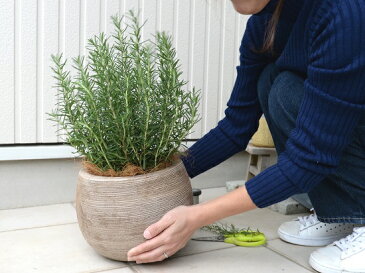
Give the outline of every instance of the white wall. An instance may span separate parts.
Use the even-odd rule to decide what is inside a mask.
[[[192,139],[198,138],[215,126],[222,115],[234,82],[236,65],[238,60],[238,48],[247,18],[237,15],[233,9],[229,0],[0,0],[0,129],[1,127],[0,144],[41,143],[62,142],[56,136],[54,127],[45,113],[54,108],[56,90],[52,88],[54,84],[50,68],[50,57],[51,53],[64,52],[66,58],[85,54],[85,42],[90,36],[102,31],[111,31],[110,16],[117,13],[123,13],[131,8],[138,9],[142,20],[149,19],[144,33],[165,30],[174,35],[178,56],[181,60],[185,79],[189,81],[190,85],[202,90],[202,99],[200,109],[203,119],[194,129],[194,133],[188,137]]]

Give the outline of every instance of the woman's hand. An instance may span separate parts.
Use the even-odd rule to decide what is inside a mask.
[[[196,229],[200,227],[194,220],[193,217],[194,213],[192,211],[194,206],[180,206],[169,211],[157,222],[148,227],[144,232],[144,237],[149,240],[128,251],[128,261],[136,261],[136,263],[146,263],[160,261],[166,259],[165,252],[167,256],[171,256],[186,245],[187,242]]]
[[[196,229],[232,215],[244,212],[256,208],[256,206],[252,201],[245,187],[241,187],[233,191],[208,202],[203,203],[191,206],[180,206],[166,213],[161,220],[147,228],[144,233],[144,237],[149,240],[132,249],[128,253],[128,260],[140,263],[146,263],[150,262],[161,261],[166,258],[164,254],[170,256],[186,245],[187,242]]]

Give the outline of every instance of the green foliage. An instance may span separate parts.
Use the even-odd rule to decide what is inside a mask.
[[[200,229],[204,230],[209,231],[219,235],[228,236],[234,235],[235,236],[240,235],[244,235],[255,234],[256,235],[260,233],[259,230],[255,231],[253,231],[249,228],[245,229],[240,229],[236,227],[232,224],[228,225],[229,224],[220,223],[216,223],[218,224],[213,224],[205,226]]]
[[[65,68],[66,63],[61,54],[52,56],[54,64],[53,70],[59,91],[57,99],[57,109],[49,113],[50,119],[58,123],[61,127],[57,132],[84,157],[102,170],[112,169],[119,172],[127,164],[133,164],[147,170],[154,168],[159,164],[171,161],[173,155],[180,153],[179,148],[191,129],[198,121],[199,92],[194,89],[190,91],[185,90],[186,82],[180,79],[182,74],[175,50],[172,45],[172,37],[163,32],[155,34],[155,42],[149,41],[142,41],[141,36],[142,25],[140,25],[136,16],[130,11],[127,26],[122,26],[122,17],[112,16],[115,31],[111,38],[102,33],[88,40],[88,54],[86,58],[80,56],[72,59],[72,63],[77,75],[72,76]]]

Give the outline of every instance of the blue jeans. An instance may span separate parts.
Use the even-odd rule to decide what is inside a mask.
[[[344,150],[340,163],[335,172],[327,176],[307,194],[294,195],[293,198],[297,200],[305,206],[314,208],[320,221],[330,223],[336,222],[341,223],[348,223],[365,224],[365,112],[356,128],[355,128],[352,141]],[[288,71],[280,71],[275,64],[270,64],[263,70],[258,82],[258,95],[262,111],[266,119],[274,141],[278,155],[285,149],[285,144],[291,130],[295,128],[296,119],[304,92],[304,77],[298,74]]]

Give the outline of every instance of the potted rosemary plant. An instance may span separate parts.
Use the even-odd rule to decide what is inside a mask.
[[[157,33],[154,41],[143,41],[141,37],[142,28],[133,12],[129,13],[127,26],[122,26],[122,17],[112,16],[115,31],[110,38],[102,33],[88,40],[88,55],[84,57],[76,57],[72,59],[75,75],[66,69],[66,62],[61,55],[52,56],[54,64],[53,70],[59,91],[56,110],[49,114],[51,119],[60,125],[59,134],[83,156],[82,167],[79,173],[76,195],[76,207],[79,226],[87,242],[100,254],[115,260],[126,261],[128,250],[144,241],[143,232],[149,225],[157,221],[168,211],[179,205],[191,205],[193,199],[190,181],[180,157],[183,152],[180,147],[184,139],[198,120],[199,93],[194,89],[190,91],[185,90],[186,82],[180,79],[182,74],[171,37],[165,33]]]

